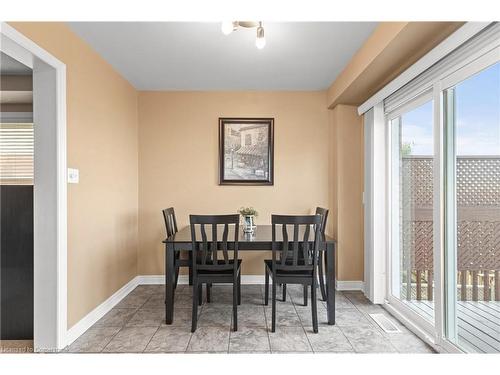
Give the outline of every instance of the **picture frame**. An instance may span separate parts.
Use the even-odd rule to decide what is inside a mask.
[[[274,118],[219,118],[219,185],[274,185]]]

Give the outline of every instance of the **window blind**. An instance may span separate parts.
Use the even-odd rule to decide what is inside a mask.
[[[390,113],[432,87],[433,82],[442,78],[454,71],[460,68],[462,64],[479,57],[490,50],[492,44],[500,45],[500,23],[494,23],[473,37],[415,78],[404,86],[389,96],[384,101],[384,111],[386,114]]]
[[[32,185],[34,178],[34,130],[33,123],[0,123],[0,184],[5,185]]]

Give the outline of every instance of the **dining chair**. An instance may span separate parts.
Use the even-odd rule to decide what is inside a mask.
[[[175,281],[174,286],[176,289],[179,275],[179,267],[189,267],[189,285],[193,284],[192,283],[192,270],[191,266],[192,260],[192,252],[179,250],[176,250],[174,254],[175,270]],[[175,212],[173,207],[170,207],[162,210],[166,228],[167,238],[173,235],[178,232],[176,219]],[[188,254],[187,259],[181,257],[181,252],[187,252]]]
[[[297,284],[311,287],[311,307],[313,327],[313,332],[318,333],[317,304],[316,294],[317,282],[317,265],[319,249],[319,240],[321,232],[321,215],[292,216],[284,215],[272,215],[272,259],[265,261],[265,305],[268,305],[269,295],[269,278],[272,277],[272,324],[271,331],[275,333],[276,317],[276,292],[277,284]],[[277,227],[280,227],[282,242],[277,241]],[[289,227],[293,227],[291,241],[289,239]],[[311,233],[315,241],[311,243]]]
[[[237,332],[237,307],[241,302],[241,261],[238,257],[239,220],[239,214],[230,215],[190,215],[191,233],[193,256],[192,266],[193,274],[192,327],[190,332],[195,332],[197,327],[198,309],[202,296],[202,284],[207,284],[207,300],[209,291],[209,286],[215,283],[229,283],[233,285],[233,330]],[[221,237],[218,230],[223,228]],[[208,227],[208,232],[210,239],[205,228]]]
[[[327,295],[325,285],[324,271],[324,267],[326,264],[326,259],[323,252],[319,252],[318,259],[318,276],[321,295],[323,300],[326,301],[326,297]],[[315,215],[319,215],[322,217],[321,224],[321,236],[324,237],[325,233],[326,224],[329,211],[328,209],[320,207],[316,207]],[[307,285],[304,285],[303,294],[304,306],[307,306],[308,302],[308,292]],[[286,302],[286,284],[282,284],[282,289],[283,295],[282,300]]]
[[[324,272],[324,268],[326,265],[326,257],[324,256],[324,252],[320,252],[318,262],[318,275],[321,294],[324,301],[326,301],[326,296],[327,296],[325,284]],[[325,208],[320,207],[316,207],[316,215],[320,215],[322,219],[321,222],[321,235],[323,240],[325,234],[326,226],[329,210]]]

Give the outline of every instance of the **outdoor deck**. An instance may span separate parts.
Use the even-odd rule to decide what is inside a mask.
[[[500,301],[458,301],[458,331],[460,344],[468,347],[476,352],[489,353],[500,353]],[[419,301],[415,300],[403,301],[409,306],[423,316],[433,320],[434,318],[434,302],[423,300]]]

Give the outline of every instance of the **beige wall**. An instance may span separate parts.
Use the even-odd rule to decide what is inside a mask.
[[[363,207],[362,200],[364,171],[363,166],[364,150],[363,152],[364,141],[362,117],[357,115],[357,106],[337,105],[330,113],[330,124],[332,135],[331,147],[334,151],[332,157],[331,175],[332,177],[331,194],[333,198],[332,213],[332,222],[338,247],[337,258],[337,279],[345,281],[359,281],[364,279],[364,264]]]
[[[15,28],[67,65],[67,138],[68,166],[80,169],[80,184],[68,186],[68,328],[73,325],[137,274],[138,149],[137,138],[137,91],[115,71],[106,62],[63,23],[10,23]]]
[[[68,324],[69,328],[136,275],[163,273],[163,255],[161,241],[164,236],[161,209],[170,205],[175,205],[180,224],[185,226],[189,212],[208,213],[235,212],[241,205],[254,205],[260,212],[258,223],[268,223],[271,212],[308,214],[317,204],[331,208],[328,231],[338,238],[338,280],[363,280],[363,226],[361,196],[363,185],[363,143],[362,122],[354,107],[336,104],[359,104],[458,27],[460,23],[411,23],[383,24],[359,51],[327,92],[138,92],[63,23],[12,23],[10,24],[67,65],[68,166],[80,169],[80,185],[68,185]],[[275,185],[271,187],[250,187],[218,186],[217,181],[217,119],[221,116],[275,117]],[[263,254],[245,254],[244,270],[245,274],[261,274]]]
[[[252,205],[260,212],[256,224],[269,224],[271,213],[307,214],[318,205],[325,206],[329,203],[329,176],[328,111],[326,107],[326,92],[316,92],[139,92],[139,99],[139,260],[139,274],[162,274],[164,270],[164,257],[161,242],[165,233],[160,210],[171,205],[175,207],[177,218],[181,226],[187,225],[189,213],[235,213],[240,206]],[[275,186],[218,186],[218,117],[275,117]],[[243,274],[263,274],[263,260],[265,253],[248,253],[243,256]]]

